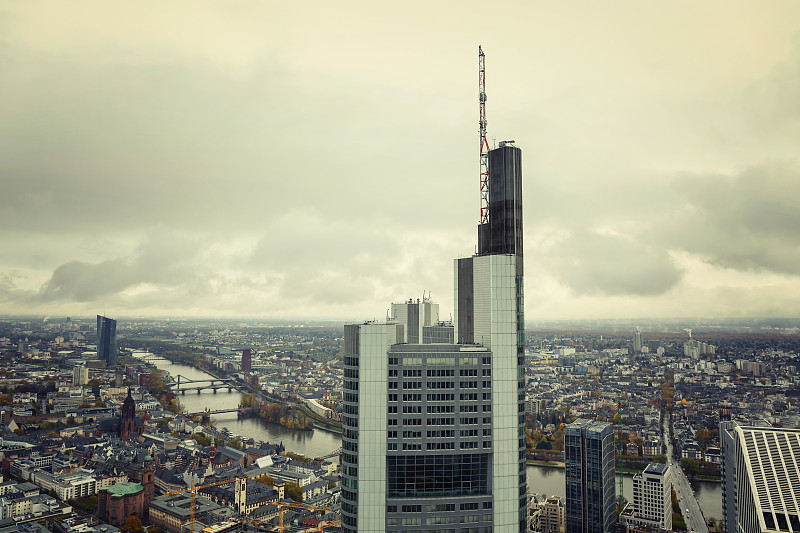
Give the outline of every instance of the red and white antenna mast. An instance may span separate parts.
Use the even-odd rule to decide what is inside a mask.
[[[486,135],[487,123],[485,109],[486,98],[485,85],[485,56],[479,45],[479,116],[480,154],[480,175],[479,179],[480,189],[480,224],[488,223],[489,217],[489,179],[488,156],[489,147]]]

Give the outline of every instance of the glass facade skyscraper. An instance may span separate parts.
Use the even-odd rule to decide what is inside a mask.
[[[478,255],[455,261],[455,295],[454,324],[438,322],[438,306],[429,300],[393,304],[391,317],[384,323],[370,322],[345,326],[342,462],[342,528],[348,532],[416,531],[525,532],[527,527],[527,494],[525,448],[525,396],[522,271],[521,149],[506,145],[488,153],[494,164],[490,173],[490,219],[497,227],[480,224]]]
[[[721,476],[722,480],[723,516],[724,532],[729,533],[796,532],[800,531],[800,429],[774,428],[770,426],[744,426],[735,421],[722,421],[719,432],[722,458]]]
[[[106,367],[113,367],[117,365],[116,325],[116,320],[111,319],[97,314],[97,358],[106,362]]]
[[[566,427],[564,448],[565,452],[566,508],[565,526],[567,533],[609,533],[613,530],[616,519],[616,499],[614,477],[615,473],[614,456],[614,433],[612,424],[582,419],[578,419]]]

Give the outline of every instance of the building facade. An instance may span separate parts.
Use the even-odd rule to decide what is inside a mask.
[[[136,516],[142,521],[147,510],[143,484],[131,482],[117,484],[102,490],[98,493],[98,504],[97,517],[107,523],[118,527],[123,525],[129,516]]]
[[[80,386],[85,385],[89,382],[88,373],[88,368],[84,365],[80,365],[73,368],[73,375],[72,382],[73,386]]]
[[[471,531],[514,532],[527,530],[527,492],[524,431],[525,419],[522,250],[521,149],[505,145],[489,152],[489,221],[478,226],[478,255],[455,261],[455,305],[453,325],[438,321],[438,305],[427,298],[392,305],[386,323],[371,322],[345,326],[342,461],[342,527],[347,532],[408,531],[449,531],[467,528]]]
[[[659,463],[650,463],[642,472],[634,475],[633,480],[633,512],[631,517],[626,519],[626,523],[634,526],[665,530],[672,530],[672,509],[671,496],[672,484],[670,468],[666,465]]]
[[[111,319],[97,314],[97,356],[99,360],[105,361],[107,369],[117,365],[116,325],[116,320]]]
[[[614,434],[612,424],[578,419],[566,427],[564,448],[565,452],[566,508],[565,528],[566,533],[608,533],[613,530],[616,519],[616,498],[614,478],[615,473],[614,458]]]
[[[241,364],[241,368],[242,372],[247,373],[251,372],[252,368],[251,349],[244,349],[242,353]]]
[[[720,425],[721,463],[724,531],[738,533],[758,533],[770,531],[800,532],[800,446],[800,430],[754,426],[742,426],[734,421],[722,421]]]

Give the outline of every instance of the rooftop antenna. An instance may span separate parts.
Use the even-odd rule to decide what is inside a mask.
[[[488,223],[489,219],[489,181],[488,154],[489,148],[486,135],[487,125],[485,103],[486,105],[485,78],[485,55],[482,50],[481,46],[479,46],[479,119],[480,153],[479,181],[480,189],[480,224]]]

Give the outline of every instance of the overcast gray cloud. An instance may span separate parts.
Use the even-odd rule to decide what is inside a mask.
[[[523,150],[527,316],[534,319],[594,316],[772,314],[800,315],[797,247],[800,126],[800,7],[795,3],[706,2],[655,7],[621,0],[612,4],[533,5],[513,2],[491,14],[477,4],[405,4],[385,8],[354,1],[342,17],[342,6],[317,3],[297,5],[96,2],[79,14],[70,5],[48,2],[5,3],[0,12],[0,313],[235,315],[357,319],[382,315],[389,302],[432,291],[446,316],[452,305],[452,258],[473,253],[477,215],[477,44],[487,52],[489,138],[514,139]]]

